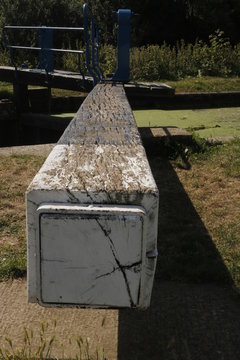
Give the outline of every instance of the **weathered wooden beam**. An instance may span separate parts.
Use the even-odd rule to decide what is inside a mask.
[[[56,71],[52,73],[46,74],[46,72],[40,70],[24,69],[19,68],[16,72],[14,67],[0,66],[0,81],[29,85],[41,86],[45,86],[54,88],[58,88],[76,91],[90,91],[93,87],[93,81],[90,77],[86,77],[84,83],[81,75],[76,73],[67,72],[61,71]]]
[[[83,78],[79,73],[56,70],[48,75],[45,71],[34,69],[25,69],[19,68],[16,73],[15,67],[5,66],[0,66],[0,81],[4,81],[13,83],[15,82],[26,85],[47,86],[54,88],[58,88],[79,91],[91,91],[93,87],[93,79],[90,77],[85,77],[85,81],[83,84]],[[163,83],[159,84],[141,83],[137,83],[129,82],[124,85],[125,90],[130,102],[148,104],[152,101],[156,102],[158,98],[165,98],[172,97],[176,90],[168,85]]]
[[[30,302],[37,302],[45,306],[117,307],[135,307],[144,308],[149,306],[156,263],[157,222],[158,214],[158,190],[152,175],[134,118],[122,85],[98,84],[88,96],[28,188],[27,197],[28,249],[28,298]]]

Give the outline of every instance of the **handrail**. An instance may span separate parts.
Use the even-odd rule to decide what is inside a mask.
[[[79,31],[83,31],[85,29],[82,27],[60,27],[42,26],[20,26],[8,25],[3,27],[6,29],[40,29],[45,28],[43,29],[58,30],[71,30],[71,31],[75,30]]]
[[[60,52],[77,53],[82,54],[86,52],[83,50],[78,50],[66,49],[54,48],[36,47],[21,46],[7,45],[7,48],[17,49],[30,50],[39,50],[56,52]]]
[[[17,68],[14,60],[13,51],[15,49],[24,50],[39,51],[40,58],[43,53],[47,59],[46,67],[44,65],[44,69],[47,73],[47,74],[53,71],[53,60],[50,58],[48,53],[52,53],[56,52],[61,53],[73,53],[80,55],[85,53],[85,50],[64,49],[51,47],[47,46],[44,46],[46,42],[47,44],[52,43],[52,31],[60,30],[63,31],[84,31],[84,27],[64,27],[42,26],[24,26],[8,25],[3,27],[3,38],[4,46],[11,51],[10,52],[11,62],[17,71]],[[7,29],[18,30],[38,30],[40,38],[40,46],[27,46],[13,45],[8,43],[6,32]],[[43,38],[47,30],[48,32],[47,37],[47,41]],[[42,64],[40,60],[38,68],[43,69]],[[84,75],[80,68],[78,69],[83,76],[83,82],[84,80]],[[78,66],[80,63],[78,60]]]
[[[36,26],[8,25],[4,26],[2,33],[3,42],[5,47],[10,51],[10,55],[11,61],[17,72],[17,67],[15,63],[13,51],[16,49],[23,50],[39,51],[39,63],[38,68],[45,70],[47,74],[53,72],[53,58],[49,54],[54,52],[65,53],[72,53],[78,55],[78,69],[83,78],[83,83],[85,80],[85,76],[81,64],[81,55],[85,53],[85,61],[86,67],[90,75],[92,76],[94,85],[96,85],[103,77],[103,73],[99,65],[99,32],[98,28],[95,24],[94,18],[86,3],[83,6],[83,27],[48,26]],[[73,49],[68,49],[54,48],[52,45],[52,31],[79,31],[83,32],[84,38],[84,49],[77,50]],[[11,44],[9,45],[6,31],[10,29],[15,30],[37,30],[39,33],[40,46],[26,46]],[[87,20],[90,15],[90,22]],[[41,62],[41,57],[45,59]]]
[[[98,26],[96,29],[96,65],[98,70],[100,74],[101,80],[104,76],[103,72],[99,65],[100,61],[99,63],[99,51],[100,43],[99,39],[100,39]]]
[[[99,64],[99,30],[95,23],[95,20],[93,15],[86,2],[83,6],[83,27],[47,26],[26,26],[8,25],[3,27],[3,41],[5,46],[10,52],[11,61],[16,71],[16,77],[17,75],[17,67],[15,63],[13,51],[16,49],[25,50],[32,50],[39,51],[39,63],[38,68],[46,71],[48,78],[48,74],[54,71],[53,60],[53,52],[78,54],[78,69],[83,79],[83,84],[84,86],[85,76],[81,64],[81,55],[85,54],[85,63],[87,71],[92,77],[94,86],[102,80],[106,80],[104,77],[103,72]],[[130,21],[132,13],[130,9],[124,9],[117,12],[118,25],[117,68],[110,81],[119,82],[128,82],[130,74],[129,66],[130,46]],[[62,31],[79,31],[83,32],[84,42],[84,49],[66,49],[54,48],[52,44],[52,33],[59,30]],[[39,34],[39,46],[30,46],[10,45],[7,38],[6,31],[10,29],[15,30],[25,29],[26,30],[37,30]]]
[[[87,69],[93,78],[94,84],[95,86],[98,81],[98,79],[94,71],[94,68],[93,63],[91,67],[90,56],[90,47],[89,43],[90,43],[88,27],[88,15],[89,11],[88,9],[88,5],[85,3],[83,6],[84,27],[84,36],[85,44],[86,50],[85,48],[86,65]],[[92,26],[91,28],[91,33],[92,31]],[[92,40],[92,37],[91,38]],[[92,46],[93,48],[93,45]]]

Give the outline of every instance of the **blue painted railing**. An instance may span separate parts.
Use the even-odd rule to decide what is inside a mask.
[[[130,21],[132,13],[128,8],[123,10],[118,10],[117,14],[118,24],[118,37],[117,48],[118,46],[117,53],[117,68],[115,73],[112,79],[114,81],[127,82],[129,81],[130,73],[129,63],[130,57]]]
[[[95,25],[94,17],[87,7],[89,6],[85,3],[83,6],[84,31],[85,49],[86,66],[88,71],[91,75],[93,77],[94,83],[94,84],[98,83],[102,78],[103,80],[103,73],[100,68],[99,63],[99,29]],[[90,21],[91,27],[90,25],[90,32],[89,30],[89,15],[90,17]],[[91,51],[90,49],[91,46]]]
[[[5,47],[9,50],[12,65],[15,67],[16,73],[18,69],[15,62],[14,55],[14,49],[39,51],[39,58],[38,69],[45,71],[47,75],[54,71],[54,59],[53,54],[57,52],[60,53],[73,53],[78,55],[78,69],[83,79],[83,83],[85,80],[85,75],[83,70],[81,56],[85,55],[85,64],[88,72],[92,78],[94,85],[105,79],[99,63],[99,48],[100,44],[99,39],[99,30],[95,23],[95,20],[93,15],[89,9],[87,4],[83,4],[83,27],[58,27],[36,26],[4,26],[2,36]],[[129,81],[129,60],[130,38],[130,26],[131,10],[118,10],[117,16],[118,20],[118,42],[117,69],[111,80],[119,82],[125,82]],[[53,31],[66,31],[82,32],[84,39],[84,48],[75,50],[69,49],[53,48]],[[8,40],[7,31],[10,30],[34,30],[38,32],[38,46],[22,46],[9,44]]]

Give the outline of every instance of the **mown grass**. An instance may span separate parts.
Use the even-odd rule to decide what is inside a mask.
[[[200,77],[187,77],[176,81],[164,80],[158,81],[167,84],[175,88],[176,93],[185,92],[211,92],[234,91],[240,91],[240,77],[223,77],[205,76]],[[13,95],[13,87],[11,83],[0,82],[0,99],[12,99]],[[52,91],[52,96],[76,96],[83,95],[84,93],[73,91],[61,89],[57,89],[53,88]]]
[[[223,77],[205,76],[200,77],[186,77],[182,79],[174,81],[164,80],[161,81],[175,88],[176,93],[187,92],[213,92],[236,91],[240,91],[240,77]]]
[[[25,192],[30,182],[40,167],[44,160],[44,157],[21,155],[14,155],[10,156],[0,156],[0,281],[10,278],[21,277],[26,274],[26,242],[25,227]]]
[[[239,192],[240,184],[240,165],[239,160],[240,140],[236,139],[226,145],[210,146],[198,139],[200,145],[192,150],[191,146],[179,147],[180,151],[172,154],[172,161],[163,162],[156,158],[152,160],[152,167],[156,166],[155,162],[159,162],[160,166],[156,173],[156,180],[158,184],[160,193],[159,240],[159,254],[157,276],[163,279],[173,280],[183,282],[191,282],[198,283],[212,282],[231,285],[240,292],[240,196]]]
[[[1,82],[0,83],[0,99],[12,99],[13,97],[13,86],[11,83]],[[52,88],[51,90],[51,94],[54,96],[79,96],[86,95],[86,93],[81,92],[77,91],[73,91],[69,90]],[[33,86],[29,86],[30,89],[35,87]]]

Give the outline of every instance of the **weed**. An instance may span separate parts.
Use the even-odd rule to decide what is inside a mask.
[[[190,76],[194,76],[198,78],[209,75],[214,76],[221,76],[238,75],[240,71],[239,52],[239,46],[232,47],[228,38],[224,37],[224,32],[218,29],[215,33],[209,36],[209,44],[197,39],[194,44],[189,44],[182,40],[174,46],[167,45],[165,42],[162,46],[154,45],[150,45],[138,48],[131,49],[131,75],[134,80],[138,80],[155,81],[161,79],[175,80],[184,78]]]
[[[0,345],[0,356],[2,360],[20,360],[41,359],[39,360],[48,359],[58,359],[52,354],[54,351],[54,346],[58,339],[57,338],[56,329],[57,325],[55,319],[50,326],[48,322],[41,322],[39,331],[38,335],[34,334],[32,328],[28,329],[24,326],[23,333],[23,346],[19,348],[14,346],[14,341],[8,336],[5,337],[5,345]],[[68,344],[71,348],[73,346],[75,341],[78,348],[78,353],[73,357],[65,357],[65,353],[70,349],[64,347],[62,343],[62,354],[61,358],[71,360],[71,359],[82,360],[105,360],[104,351],[100,351],[96,348],[95,355],[91,355],[89,347],[89,340],[84,338],[80,336],[76,336],[76,340],[68,339]]]
[[[223,77],[232,76],[239,76],[240,72],[240,62],[239,58],[240,49],[240,45],[232,46],[222,30],[218,29],[209,36],[209,42],[204,42],[198,39],[193,44],[187,43],[182,39],[173,46],[163,43],[161,46],[157,45],[149,45],[131,49],[130,63],[131,77],[133,80],[152,81],[158,81],[162,79],[173,80],[177,80],[192,76],[200,80],[202,76],[219,76]],[[116,47],[104,44],[100,49],[100,64],[105,74],[111,74],[115,72],[116,66]],[[56,66],[60,66],[67,70],[78,71],[78,61],[75,54],[64,54],[62,58],[56,57]],[[16,60],[18,64],[28,63],[30,68],[36,67],[37,61],[33,54],[29,55],[29,60],[18,53]],[[0,55],[0,65],[8,65],[10,61],[9,56],[7,51],[3,51]],[[78,48],[82,45],[77,42],[71,45],[69,40],[68,48]],[[83,65],[85,74],[88,74],[86,67]]]

